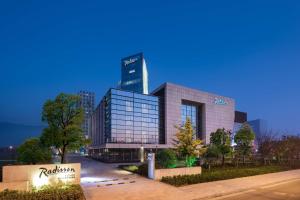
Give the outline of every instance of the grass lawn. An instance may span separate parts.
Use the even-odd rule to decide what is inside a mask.
[[[170,184],[176,186],[181,186],[200,183],[222,180],[237,178],[257,175],[277,172],[291,170],[291,168],[284,166],[255,166],[250,167],[242,167],[236,168],[238,167],[212,168],[210,171],[205,169],[202,170],[202,174],[196,175],[182,175],[171,177],[163,177],[161,181],[165,183]]]

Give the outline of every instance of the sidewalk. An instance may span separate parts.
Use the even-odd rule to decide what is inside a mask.
[[[261,175],[253,176],[249,177],[239,178],[227,180],[204,183],[192,185],[180,187],[178,189],[182,191],[189,196],[190,199],[204,199],[211,198],[224,195],[243,191],[248,190],[254,188],[280,183],[296,179],[300,179],[300,170],[294,170],[290,171]]]

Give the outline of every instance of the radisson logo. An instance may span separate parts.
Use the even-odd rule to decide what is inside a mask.
[[[44,168],[42,167],[38,169],[40,169],[40,173],[39,177],[41,178],[43,175],[47,177],[51,175],[54,175],[62,173],[75,173],[75,169],[73,168],[61,168],[61,167],[56,165],[54,169],[50,169]]]
[[[217,105],[227,105],[228,104],[224,99],[220,98],[215,98],[214,103]]]
[[[123,61],[125,66],[126,66],[135,62],[139,59],[137,58],[131,58],[127,60],[125,60]]]

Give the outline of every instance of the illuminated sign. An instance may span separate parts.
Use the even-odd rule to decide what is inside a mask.
[[[126,66],[133,63],[137,61],[138,59],[136,56],[135,58],[131,58],[127,60],[125,60],[123,61],[125,66]]]
[[[4,166],[3,169],[3,182],[13,182],[28,181],[34,188],[39,188],[45,185],[54,185],[58,183],[76,184],[80,184],[80,170],[81,166],[80,163],[73,163],[71,164],[57,164],[35,165],[26,165]]]
[[[40,173],[39,177],[42,178],[42,176],[48,177],[49,176],[56,175],[54,176],[58,175],[62,175],[64,176],[60,176],[59,179],[66,178],[75,178],[75,169],[73,168],[68,168],[70,167],[66,168],[61,168],[61,167],[56,165],[55,168],[49,169],[42,167],[38,169],[40,169]]]
[[[129,74],[135,73],[135,69],[131,70],[130,69]]]
[[[214,101],[215,104],[218,105],[227,105],[228,104],[224,99],[220,98],[215,98]]]

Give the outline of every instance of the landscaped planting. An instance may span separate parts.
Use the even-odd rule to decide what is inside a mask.
[[[148,175],[148,164],[144,163],[145,164],[137,165],[120,165],[119,168],[120,168],[127,171],[138,174],[142,176],[143,176],[147,177]]]
[[[44,189],[36,191],[27,192],[21,191],[5,190],[1,192],[0,193],[0,200],[85,200],[85,198],[82,190],[80,186],[81,185],[66,185],[68,186],[45,187]]]
[[[207,182],[222,180],[230,179],[235,178],[251,176],[257,175],[277,172],[289,170],[290,169],[289,167],[279,166],[257,166],[255,167],[243,167],[237,168],[233,167],[221,168],[217,168],[209,170],[204,170],[203,169],[202,174],[194,175],[182,175],[171,177],[163,177],[161,181],[175,186],[181,186],[200,183]]]

